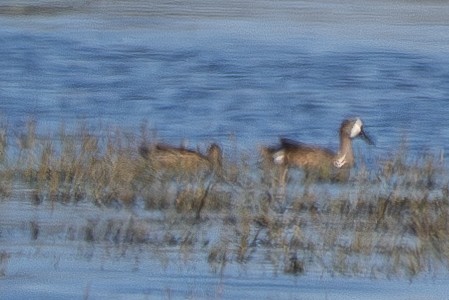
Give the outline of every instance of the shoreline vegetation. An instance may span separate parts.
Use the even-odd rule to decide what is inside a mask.
[[[191,251],[202,251],[213,272],[223,272],[228,263],[248,264],[259,250],[275,270],[289,274],[298,275],[317,270],[324,273],[357,276],[413,278],[423,274],[445,274],[449,266],[449,175],[442,156],[429,153],[411,154],[405,143],[390,157],[366,166],[361,158],[348,183],[331,183],[311,182],[303,180],[301,171],[292,170],[284,195],[278,195],[277,169],[260,162],[254,163],[244,154],[231,159],[224,150],[220,173],[209,169],[191,172],[182,165],[169,167],[151,160],[151,150],[144,158],[139,151],[143,145],[154,145],[151,132],[144,123],[139,134],[129,134],[118,129],[90,130],[88,124],[80,124],[73,133],[63,126],[44,135],[38,134],[38,123],[30,120],[22,131],[17,132],[0,123],[0,197],[3,202],[18,196],[14,191],[20,188],[29,192],[22,200],[37,206],[46,203],[72,205],[91,203],[101,208],[108,207],[161,213],[157,222],[164,224],[162,234],[154,229],[153,220],[132,216],[128,221],[111,219],[96,222],[89,220],[80,225],[80,241],[90,243],[111,243],[117,246],[129,245],[150,246],[150,249],[172,247],[185,254]],[[10,254],[0,249],[0,276],[7,276],[6,261]],[[30,238],[36,240],[42,233],[42,226],[35,222],[30,222]],[[217,229],[215,237],[207,231]]]

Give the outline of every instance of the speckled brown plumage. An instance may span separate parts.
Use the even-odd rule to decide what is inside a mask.
[[[363,129],[363,123],[359,118],[344,120],[341,125],[339,133],[340,139],[340,148],[337,153],[325,148],[309,145],[287,139],[281,139],[279,145],[275,147],[267,147],[262,149],[262,157],[271,161],[285,169],[284,175],[289,167],[297,167],[302,169],[306,172],[306,177],[312,177],[316,179],[326,179],[344,181],[348,179],[350,170],[354,165],[355,161],[352,148],[352,139],[359,136],[366,140],[369,144],[373,144],[371,140],[366,134]]]
[[[197,151],[196,151],[182,147],[176,147],[164,144],[157,144],[150,146],[144,145],[139,148],[139,152],[141,156],[150,161],[153,168],[177,171],[181,173],[194,173],[204,171],[213,171],[218,173],[221,172],[222,166],[222,153],[220,147],[216,144],[212,144],[205,155]]]

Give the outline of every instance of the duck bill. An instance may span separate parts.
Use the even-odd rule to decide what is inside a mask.
[[[362,127],[360,134],[360,136],[367,144],[371,145],[375,145],[374,144],[373,140],[369,137],[363,129]]]

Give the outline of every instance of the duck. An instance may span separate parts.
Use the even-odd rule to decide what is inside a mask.
[[[139,153],[147,162],[153,172],[157,173],[162,172],[163,180],[172,180],[175,178],[187,180],[178,192],[175,203],[177,208],[184,209],[187,207],[194,210],[196,215],[196,220],[200,220],[203,208],[206,204],[209,192],[213,189],[214,184],[216,180],[222,178],[223,173],[222,158],[223,157],[221,148],[217,143],[212,143],[208,148],[206,154],[190,149],[183,147],[177,147],[165,144],[158,143],[150,146],[144,144],[139,147]],[[191,179],[198,182],[192,184]]]
[[[278,146],[272,147],[263,147],[262,152],[263,159],[267,159],[276,165],[280,166],[282,170],[280,182],[284,182],[289,168],[294,167],[304,170],[307,179],[313,179],[337,181],[347,181],[349,177],[351,168],[355,165],[355,161],[352,144],[353,139],[359,137],[370,145],[375,144],[365,131],[363,121],[358,117],[354,118],[342,120],[339,132],[340,144],[338,153],[326,148],[306,144],[282,137]]]
[[[159,170],[163,169],[166,170],[176,171],[182,174],[191,174],[201,172],[212,172],[218,174],[220,174],[222,170],[222,151],[220,146],[213,142],[208,148],[206,154],[202,154],[201,152],[183,147],[178,147],[162,143],[158,143],[150,146],[146,145],[141,145],[139,148],[139,154],[145,159],[151,162],[154,169]]]

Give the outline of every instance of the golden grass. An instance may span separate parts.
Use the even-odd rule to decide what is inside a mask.
[[[71,131],[62,126],[57,132],[40,135],[37,122],[31,120],[21,132],[12,134],[6,124],[0,124],[0,198],[10,198],[17,183],[32,190],[29,199],[37,205],[46,201],[66,203],[92,202],[96,205],[132,208],[143,204],[144,209],[164,212],[162,234],[156,235],[148,221],[132,217],[128,220],[109,220],[104,225],[89,219],[84,226],[82,239],[86,242],[108,241],[118,245],[141,244],[156,247],[177,247],[187,258],[189,251],[207,251],[206,259],[213,270],[222,272],[229,263],[234,262],[244,265],[253,259],[259,250],[275,270],[296,275],[315,269],[321,269],[333,274],[376,276],[405,276],[412,278],[424,272],[435,272],[449,267],[449,176],[442,157],[426,153],[413,156],[404,146],[389,159],[382,160],[370,168],[362,164],[354,171],[349,183],[324,185],[316,182],[306,182],[294,177],[282,188],[276,180],[280,171],[266,165],[255,168],[246,156],[242,155],[234,161],[224,158],[220,175],[213,172],[184,172],[183,166],[167,169],[139,155],[139,145],[152,143],[144,125],[140,134],[129,134],[117,129],[90,130],[86,123]],[[32,238],[37,239],[40,232],[39,224],[33,222],[30,227]],[[210,228],[220,228],[218,236],[212,239],[206,234]],[[3,264],[7,261],[4,255]]]

